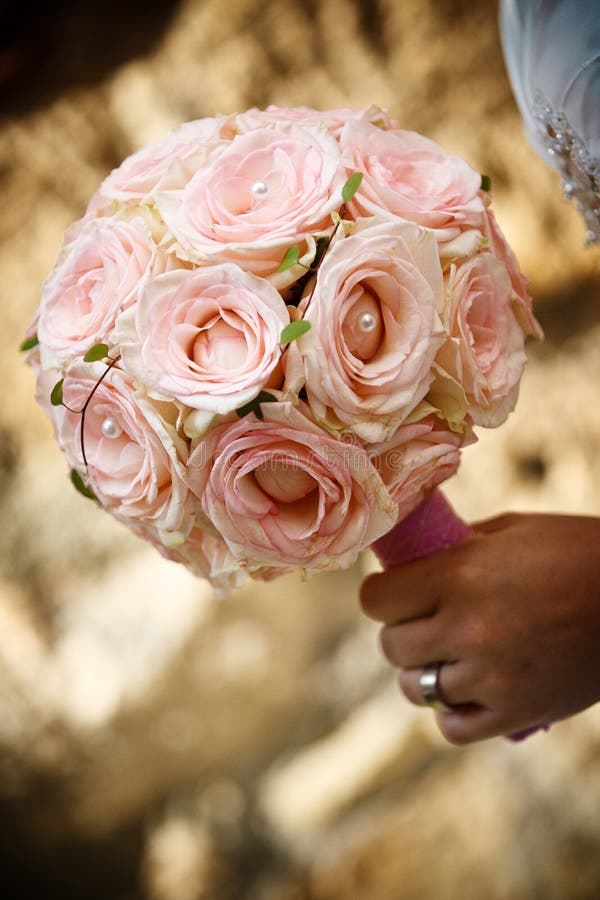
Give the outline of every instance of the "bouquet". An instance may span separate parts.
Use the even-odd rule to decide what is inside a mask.
[[[82,218],[68,229],[54,269],[43,286],[40,308],[22,346],[37,373],[37,398],[50,417],[76,487],[168,557],[181,562],[224,592],[248,577],[269,579],[292,570],[312,572],[352,566],[359,552],[405,521],[459,465],[462,448],[474,440],[473,426],[497,427],[514,407],[525,360],[525,336],[539,334],[525,280],[490,210],[490,180],[422,135],[402,129],[381,108],[317,110],[273,107],[189,122],[164,139],[133,154],[105,178]]]

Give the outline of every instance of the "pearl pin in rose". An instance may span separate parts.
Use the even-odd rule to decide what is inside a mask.
[[[359,317],[358,324],[359,329],[366,334],[370,333],[377,328],[378,320],[374,313],[366,312]]]
[[[253,195],[258,198],[265,196],[268,192],[269,188],[267,183],[262,180],[258,180],[253,183],[250,189]]]
[[[107,439],[117,439],[122,433],[122,429],[114,418],[108,417],[103,420],[101,427],[102,433]]]
[[[342,333],[348,350],[351,354],[364,362],[369,360],[376,354],[381,342],[383,334],[383,325],[380,304],[371,292],[362,285],[356,287],[356,292],[360,293],[356,300],[350,307],[344,319],[342,327]]]

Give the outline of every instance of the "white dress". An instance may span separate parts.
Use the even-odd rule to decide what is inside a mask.
[[[512,86],[531,140],[536,149],[561,172],[566,196],[575,201],[586,222],[588,243],[600,242],[600,0],[500,0],[500,26],[505,58]]]

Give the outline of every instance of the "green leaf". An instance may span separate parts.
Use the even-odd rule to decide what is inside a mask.
[[[288,344],[307,332],[311,329],[311,323],[306,320],[299,320],[290,323],[286,326],[283,329],[280,336],[280,343],[282,346]]]
[[[86,498],[94,500],[98,502],[98,498],[85,484],[80,474],[73,468],[70,473],[70,479],[76,490]]]
[[[51,392],[50,398],[52,406],[58,406],[62,405],[63,401],[63,388],[64,378],[58,381],[53,388]]]
[[[276,272],[283,272],[291,268],[299,262],[300,251],[298,245],[293,245],[288,248]]]
[[[353,198],[363,179],[363,174],[360,172],[354,172],[347,180],[342,189],[342,198],[345,204],[347,203]]]
[[[481,175],[481,184],[480,186],[481,190],[488,192],[491,190],[491,178],[487,175]]]
[[[99,343],[90,348],[83,357],[83,362],[95,362],[104,359],[108,354],[109,350],[109,346],[103,343]]]
[[[277,402],[277,398],[273,395],[265,391],[261,391],[254,399],[236,410],[238,417],[243,418],[251,412],[254,412],[257,418],[263,419],[263,415],[260,406],[261,403],[272,402]]]
[[[22,353],[33,348],[39,344],[39,340],[37,335],[27,338],[20,344],[19,349]]]

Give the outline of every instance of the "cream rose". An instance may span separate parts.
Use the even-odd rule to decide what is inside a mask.
[[[139,530],[136,526],[135,532],[148,541],[167,559],[184,565],[197,576],[210,582],[217,596],[226,597],[235,589],[241,587],[248,578],[248,573],[235,558],[222,538],[200,527],[194,527],[183,543],[176,546],[165,546],[153,529],[144,527]]]
[[[383,481],[398,506],[398,519],[402,520],[421,504],[432,488],[454,475],[459,466],[461,448],[474,442],[475,438],[470,427],[462,435],[452,431],[434,415],[428,415],[419,421],[401,426],[389,440],[369,448],[369,454]]]
[[[233,124],[237,132],[243,133],[270,125],[277,125],[283,122],[294,122],[301,126],[314,125],[325,125],[331,133],[338,137],[344,125],[348,122],[357,120],[370,122],[377,127],[386,130],[396,126],[390,117],[388,111],[376,106],[372,105],[364,109],[358,109],[350,107],[343,107],[326,110],[318,110],[307,107],[280,107],[271,105],[264,109],[253,108],[243,113],[237,114],[233,119]]]
[[[260,129],[236,136],[212,164],[196,173],[183,190],[158,190],[155,195],[158,209],[176,241],[176,251],[183,258],[199,263],[234,261],[258,275],[273,275],[288,247],[331,225],[330,213],[341,206],[341,191],[345,178],[336,140],[323,128],[302,128],[294,124],[283,123],[276,127]]]
[[[462,385],[474,423],[488,427],[496,427],[504,421],[516,403],[520,380],[526,361],[524,332],[513,311],[512,302],[513,291],[506,267],[492,253],[484,252],[458,265],[451,266],[447,281],[448,306],[444,318],[450,338],[439,353],[437,360],[442,369]]]
[[[184,183],[200,168],[209,164],[228,142],[225,137],[228,120],[224,116],[202,119],[186,123],[160,141],[144,147],[128,157],[106,177],[92,201],[96,207],[101,203],[134,203],[151,202],[153,193],[169,172],[172,183]]]
[[[431,232],[410,222],[385,222],[375,225],[366,219],[354,235],[338,241],[327,253],[319,270],[314,291],[304,317],[313,327],[290,348],[287,366],[287,387],[293,393],[305,386],[309,403],[317,419],[333,430],[350,430],[369,443],[388,438],[424,397],[432,380],[432,362],[445,337],[439,315],[444,303],[443,280],[436,239]]]
[[[363,173],[363,180],[348,208],[354,216],[376,215],[391,218],[400,217],[433,229],[440,243],[455,241],[467,229],[482,229],[485,206],[481,194],[481,176],[462,159],[447,153],[436,143],[414,132],[397,129],[384,131],[367,122],[351,122],[343,129],[340,141],[344,163],[350,171],[356,170]],[[480,235],[474,234],[473,247],[477,244]]]
[[[520,270],[516,257],[504,237],[491,210],[486,210],[485,223],[485,233],[489,243],[489,248],[494,254],[505,266],[511,281],[513,309],[525,333],[539,340],[543,339],[543,332],[533,313],[533,303],[528,291],[528,280]]]
[[[187,446],[179,437],[175,428],[177,409],[173,404],[152,403],[135,389],[132,380],[125,372],[114,367],[94,392],[83,420],[81,411],[106,368],[103,364],[76,363],[67,370],[63,385],[64,406],[52,406],[49,401],[52,388],[61,375],[58,371],[43,372],[38,380],[37,398],[53,422],[58,442],[65,454],[70,467],[80,473],[102,505],[120,520],[133,526],[142,523],[155,529],[164,544],[182,543],[193,524],[191,498],[182,476],[187,458]],[[87,467],[82,454],[81,439],[82,423],[84,428],[83,438]]]
[[[316,425],[304,405],[295,406],[286,402],[262,403],[262,420],[251,414],[239,421],[216,428],[191,453],[187,467],[187,482],[200,501],[203,511],[220,532],[234,556],[254,574],[294,566],[309,570],[345,567],[353,563],[359,551],[392,527],[395,521],[396,508],[364,448],[335,439]]]
[[[46,368],[65,366],[82,355],[96,343],[109,343],[114,324],[120,311],[135,303],[142,285],[150,272],[157,249],[141,219],[130,222],[101,218],[85,224],[77,237],[65,250],[62,259],[44,284],[39,314],[38,331],[42,365]]]
[[[138,304],[119,317],[113,338],[119,345],[123,366],[155,396],[176,400],[190,408],[215,414],[227,414],[253,399],[275,374],[281,356],[280,339],[281,331],[289,321],[287,309],[277,290],[267,281],[252,275],[232,263],[189,270],[178,270],[161,275],[147,283]]]

